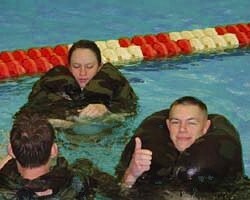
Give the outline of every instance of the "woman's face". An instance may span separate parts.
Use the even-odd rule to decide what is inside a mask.
[[[101,65],[98,64],[98,61],[94,52],[89,49],[78,48],[73,51],[73,52],[70,59],[70,65],[69,67],[71,72],[77,81],[82,90],[86,85],[97,73],[101,68]]]

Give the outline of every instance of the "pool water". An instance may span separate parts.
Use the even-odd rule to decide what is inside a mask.
[[[130,138],[134,130],[144,118],[154,112],[168,107],[173,100],[185,95],[196,96],[206,102],[210,113],[219,113],[225,115],[235,126],[239,131],[243,147],[243,155],[246,175],[250,176],[250,115],[249,111],[250,105],[250,53],[249,49],[238,49],[220,53],[184,56],[176,58],[142,62],[137,64],[120,67],[121,72],[127,77],[139,98],[139,107],[137,115],[124,120],[104,122],[100,120],[92,124],[77,124],[70,130],[61,129],[57,130],[57,139],[62,154],[72,162],[77,158],[86,157],[90,159],[104,171],[114,175],[114,168],[126,143]],[[85,3],[79,0],[72,1],[60,0],[50,1],[46,0],[40,1],[12,1],[2,0],[1,5],[0,22],[1,26],[0,31],[1,40],[0,45],[0,51],[61,44],[68,44],[83,38],[95,40],[101,40],[116,39],[120,37],[141,34],[190,30],[234,23],[249,22],[250,18],[249,11],[250,1],[239,0],[223,1],[206,1],[190,0],[188,4],[183,0],[177,0],[173,2],[168,0],[143,1],[135,0],[120,1],[112,0],[101,1],[96,0]],[[12,117],[26,101],[32,86],[39,76],[32,76],[0,81],[0,157],[6,154],[6,145],[8,141],[8,133],[12,124]]]

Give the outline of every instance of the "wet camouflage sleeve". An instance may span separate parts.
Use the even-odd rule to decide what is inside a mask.
[[[86,98],[96,102],[105,104],[111,112],[118,113],[129,113],[136,112],[137,97],[133,90],[128,81],[116,67],[109,63],[103,65],[101,70],[89,83],[84,89],[84,91]]]
[[[28,98],[28,102],[22,107],[19,113],[25,110],[30,109],[37,112],[40,112],[46,115],[50,118],[60,118],[64,119],[67,115],[71,115],[76,113],[76,109],[78,106],[76,101],[71,101],[75,98],[78,99],[81,90],[78,85],[74,78],[67,68],[63,66],[57,66],[49,71],[37,81],[34,85],[30,94]]]
[[[119,179],[121,179],[132,157],[134,149],[134,138],[137,136],[141,138],[142,142],[142,148],[150,149],[153,153],[151,167],[149,171],[144,173],[138,180],[138,182],[152,181],[155,182],[169,182],[169,180],[177,179],[183,181],[190,181],[199,182],[199,178],[202,177],[202,180],[206,183],[210,181],[214,186],[216,181],[220,181],[226,179],[236,179],[243,176],[242,148],[238,132],[235,128],[224,116],[216,114],[208,115],[212,122],[212,124],[207,133],[196,141],[192,146],[181,153],[178,152],[170,139],[168,130],[165,122],[168,115],[168,109],[154,113],[143,121],[136,131],[135,134],[125,148],[123,152],[119,163],[116,169],[116,173]]]
[[[122,112],[135,113],[136,111],[137,98],[133,90],[124,76],[119,71],[119,70],[110,64],[105,64],[102,68],[90,82],[86,86],[82,91],[69,69],[63,66],[58,66],[52,69],[43,76],[35,83],[29,96],[27,104],[22,107],[19,113],[26,109],[30,109],[45,114],[50,118],[57,118],[64,119],[71,115],[78,115],[77,111],[79,108],[83,108],[89,104],[94,103],[103,103],[111,112],[118,113]]]

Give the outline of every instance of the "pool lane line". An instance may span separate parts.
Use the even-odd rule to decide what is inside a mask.
[[[215,53],[230,49],[243,48],[250,48],[250,23],[240,23],[221,26],[217,26],[213,28],[209,28],[189,30],[178,32],[163,32],[155,34],[135,35],[132,37],[122,37],[118,39],[112,39],[104,41],[95,41],[95,42],[101,51],[103,62],[110,62],[115,65],[124,65],[132,63],[136,63],[144,60],[169,59],[183,55],[188,55],[204,53]],[[57,65],[67,65],[67,54],[71,44],[60,44],[53,47],[49,46],[33,48],[30,48],[26,50],[20,49],[12,51],[4,51],[0,52],[0,79],[4,79],[18,77],[24,75],[32,75],[46,72],[47,71]]]

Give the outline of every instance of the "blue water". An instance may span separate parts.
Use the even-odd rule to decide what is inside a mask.
[[[29,1],[25,0],[2,0],[0,6],[0,51],[6,50],[25,49],[32,47],[36,47],[61,44],[69,44],[77,40],[84,38],[95,40],[102,40],[115,39],[125,36],[131,37],[138,34],[142,34],[189,30],[236,23],[250,23],[250,16],[249,12],[250,0],[229,0],[225,1],[219,0],[202,1],[194,0],[177,0],[173,1],[167,0],[142,1],[131,0],[123,1],[113,0],[87,1],[75,0],[71,1],[61,0],[50,1],[46,0]],[[58,135],[58,142],[62,153],[71,161],[79,157],[88,157],[103,170],[112,174],[124,146],[140,122],[148,115],[155,111],[168,107],[173,100],[184,95],[194,95],[206,102],[211,113],[221,113],[228,117],[240,132],[243,146],[243,152],[246,174],[250,176],[250,116],[249,112],[250,104],[250,49],[228,51],[222,54],[188,56],[170,60],[141,62],[133,66],[125,66],[120,69],[129,80],[139,97],[139,112],[137,116],[128,119],[121,124],[114,124],[100,135],[96,129],[97,134],[88,135],[80,133],[84,128],[87,132],[93,128],[103,128],[101,121],[92,127],[75,127],[75,132],[60,131]],[[8,132],[11,127],[13,115],[25,102],[33,84],[39,77],[34,76],[2,81],[0,83],[0,155],[3,156],[6,152],[6,145],[8,141]]]

